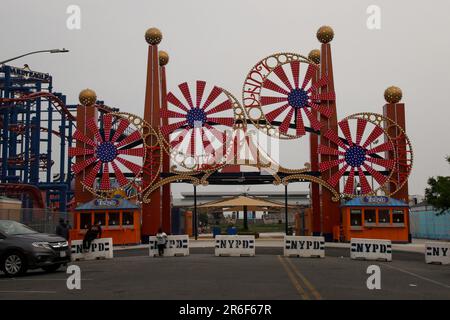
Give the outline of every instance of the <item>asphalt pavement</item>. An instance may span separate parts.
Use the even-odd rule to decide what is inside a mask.
[[[215,257],[213,247],[198,247],[190,249],[190,256],[180,257],[150,258],[146,248],[115,251],[113,260],[78,261],[73,263],[81,268],[81,290],[69,290],[66,284],[68,275],[64,268],[55,273],[45,273],[39,270],[30,272],[24,276],[10,279],[0,274],[0,300],[11,299],[215,299],[293,300],[350,299],[450,299],[450,266],[424,264],[424,253],[393,251],[393,262],[375,262],[350,260],[348,248],[326,248],[326,258],[290,258],[282,256],[282,247],[256,247],[256,257]],[[371,265],[378,265],[381,270],[381,290],[368,290],[366,283],[368,277],[367,268]]]

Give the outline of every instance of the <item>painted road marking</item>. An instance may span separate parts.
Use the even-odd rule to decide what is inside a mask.
[[[291,271],[286,263],[280,255],[277,255],[278,259],[288,275],[288,276],[292,283],[295,288],[298,292],[302,298],[303,300],[307,300],[311,299],[309,297],[297,279],[292,271]]]
[[[292,259],[287,258],[286,260],[291,266],[298,278],[300,278],[303,282],[308,288],[312,294],[315,298],[315,299],[320,300],[322,299],[322,297],[315,287],[312,285],[310,281],[308,281],[306,277],[301,273],[299,269],[295,267],[291,260]]]
[[[450,286],[440,282],[434,280],[420,275],[414,273],[403,269],[398,267],[394,267],[394,266],[383,263],[381,263],[382,265],[387,267],[404,273],[415,277],[432,283],[443,287],[449,289],[450,289]]]

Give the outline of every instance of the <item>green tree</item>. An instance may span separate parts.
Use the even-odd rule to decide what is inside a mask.
[[[203,212],[199,214],[199,222],[203,223],[201,224],[203,225],[207,225],[208,223],[208,217],[207,213],[205,213]]]
[[[432,177],[428,179],[428,183],[429,187],[425,191],[425,195],[427,202],[433,206],[440,211],[438,214],[443,214],[447,212],[450,208],[450,176],[439,176],[436,178]],[[450,156],[445,159],[450,163]]]

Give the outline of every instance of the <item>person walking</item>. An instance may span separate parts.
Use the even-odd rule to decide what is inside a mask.
[[[157,235],[156,233],[158,252],[159,256],[163,256],[164,254],[164,250],[166,246],[167,240],[167,234],[164,232],[163,232],[162,228],[159,228],[158,231]]]
[[[101,238],[102,231],[101,227],[98,223],[93,226],[89,226],[87,231],[84,237],[83,242],[83,247],[85,251],[89,251],[92,241],[96,239],[97,238]]]
[[[69,240],[69,230],[67,224],[63,221],[65,220],[61,218],[60,220],[59,218],[59,223],[56,228],[55,233],[60,236],[67,240]]]

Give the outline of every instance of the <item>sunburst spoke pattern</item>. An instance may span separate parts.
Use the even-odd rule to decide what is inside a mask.
[[[317,93],[317,89],[329,84],[326,78],[318,79],[314,85],[313,77],[317,74],[318,68],[316,65],[304,62],[299,60],[295,60],[278,66],[272,70],[274,72],[268,74],[262,84],[262,90],[259,98],[259,102],[267,122],[274,125],[279,125],[280,137],[287,137],[291,138],[300,137],[306,134],[306,125],[310,125],[314,130],[319,130],[321,126],[318,118],[312,115],[312,109],[326,117],[330,117],[334,111],[326,105],[321,105],[321,100],[325,101],[334,100],[334,92],[321,93]],[[291,79],[288,78],[287,71],[292,75]],[[306,117],[310,124],[305,123]],[[286,109],[291,109],[295,111],[292,112]]]
[[[216,86],[208,87],[206,81],[196,81],[194,85],[195,89],[185,82],[179,85],[179,93],[168,93],[168,107],[160,113],[168,119],[169,124],[161,127],[161,132],[166,139],[171,148],[176,148],[177,154],[182,154],[197,161],[198,158],[203,158],[207,155],[212,153],[224,143],[223,135],[220,129],[224,129],[234,126],[235,122],[233,107],[233,103],[224,90]],[[183,104],[184,109],[181,112],[179,106],[182,99],[186,100],[187,104]],[[191,92],[195,92],[195,106],[193,105],[191,97]],[[177,135],[172,133],[183,126],[181,133]],[[174,111],[173,108],[179,108]]]
[[[329,155],[345,155],[345,153],[334,148],[324,145],[320,145],[318,149],[318,153],[320,154]]]
[[[319,164],[320,171],[324,171],[339,166],[339,170],[335,171],[328,181],[333,186],[338,185],[339,180],[343,179],[344,194],[349,195],[355,195],[357,191],[355,189],[355,181],[358,181],[361,188],[362,194],[372,194],[386,183],[395,165],[395,161],[390,159],[383,158],[384,152],[393,150],[393,145],[386,133],[379,125],[360,118],[355,119],[350,117],[338,123],[338,127],[344,136],[346,141],[345,145],[337,134],[331,130],[327,131],[324,136],[338,145],[338,148],[334,148],[324,145],[320,145],[318,149],[319,155],[333,156],[337,158],[329,161],[325,161]],[[366,148],[370,144],[378,144],[378,139],[383,139],[384,143],[380,144],[369,149]],[[346,180],[342,177],[348,173]],[[353,126],[349,125],[351,120]],[[355,131],[355,136],[351,133]]]
[[[92,149],[87,149],[79,147],[70,147],[68,151],[68,152],[69,157],[81,156],[90,155],[94,154],[95,151]]]
[[[106,190],[110,189],[110,184],[109,169],[109,165],[107,162],[103,164],[103,171],[101,179],[101,184],[100,188],[104,190]]]
[[[89,173],[85,178],[84,182],[87,186],[92,187],[102,165],[102,162],[98,161],[94,167],[93,167]]]
[[[90,165],[97,161],[98,160],[94,157],[87,159],[80,162],[78,162],[72,166],[72,169],[75,174],[78,174]]]
[[[187,112],[188,110],[180,100],[171,93],[170,92],[167,96],[167,100],[168,102],[182,110]]]
[[[345,194],[353,194],[354,192],[354,184],[355,168],[353,167],[351,167],[349,175],[345,184],[344,191]]]
[[[287,97],[277,97],[267,96],[269,97],[264,96],[262,97],[261,98],[261,105],[263,106],[270,105],[283,102],[287,102],[288,101]]]
[[[373,154],[381,152],[389,151],[393,150],[393,144],[390,142],[386,142],[382,144],[375,147],[371,149],[368,149],[367,152],[369,154]]]
[[[112,123],[112,118],[111,114],[106,114],[104,117],[104,131],[105,141],[110,141],[110,135]]]
[[[296,89],[299,88],[299,84],[300,68],[300,62],[298,61],[294,61],[289,65],[291,65],[291,69],[294,81],[294,85]]]
[[[77,140],[84,143],[94,147],[97,145],[93,140],[89,138],[85,135],[80,132],[81,131],[76,130],[73,135],[72,137],[76,140]]]
[[[205,81],[197,81],[196,90],[196,107],[199,108],[200,106],[203,95],[205,89],[206,83]]]
[[[89,118],[87,122],[87,126],[88,130],[92,133],[97,141],[103,141],[103,139],[100,134],[100,132],[96,123],[96,120],[92,118]]]
[[[122,187],[128,184],[128,180],[120,169],[115,162],[114,160],[113,162],[111,162],[112,167],[115,173],[115,174],[120,186]]]
[[[116,148],[119,148],[130,144],[139,140],[140,139],[142,139],[142,136],[140,132],[138,131],[133,131],[132,133],[120,141],[116,144]]]
[[[134,163],[120,157],[117,157],[116,160],[121,163],[136,175],[139,175],[140,171],[141,171],[142,167]]]
[[[119,123],[118,127],[114,134],[113,139],[112,137],[111,142],[116,142],[129,126],[130,125],[129,121],[125,119],[121,119]]]
[[[134,156],[143,157],[145,154],[145,149],[143,148],[136,148],[132,149],[122,149],[117,151],[118,155],[119,154]]]
[[[211,104],[215,101],[222,92],[222,91],[220,88],[216,87],[214,87],[210,93],[202,108],[202,109],[206,111]]]
[[[380,136],[384,133],[382,132],[384,132],[382,128],[378,126],[375,126],[371,133],[363,145],[364,148],[366,148]]]
[[[293,88],[284,70],[282,65],[279,66],[274,69],[274,71],[275,75],[286,85],[289,90],[292,90]]]
[[[69,148],[69,156],[89,156],[89,158],[79,161],[72,166],[72,171],[77,175],[81,175],[81,183],[92,192],[106,193],[114,190],[118,186],[112,181],[116,180],[120,188],[124,187],[141,175],[142,165],[137,164],[119,156],[132,157],[133,161],[144,161],[146,155],[143,138],[142,134],[140,130],[130,130],[130,123],[122,114],[111,113],[103,115],[100,119],[103,130],[103,136],[99,128],[96,118],[89,119],[86,123],[90,133],[94,136],[95,142],[83,134],[79,133],[72,135],[77,140],[84,143],[94,148],[80,148],[82,147]],[[129,178],[125,177],[123,170],[127,171]],[[100,179],[96,184],[96,178],[100,173]],[[124,168],[119,167],[119,162]],[[130,170],[133,175],[135,176],[130,176]],[[112,128],[118,124],[116,129]]]

